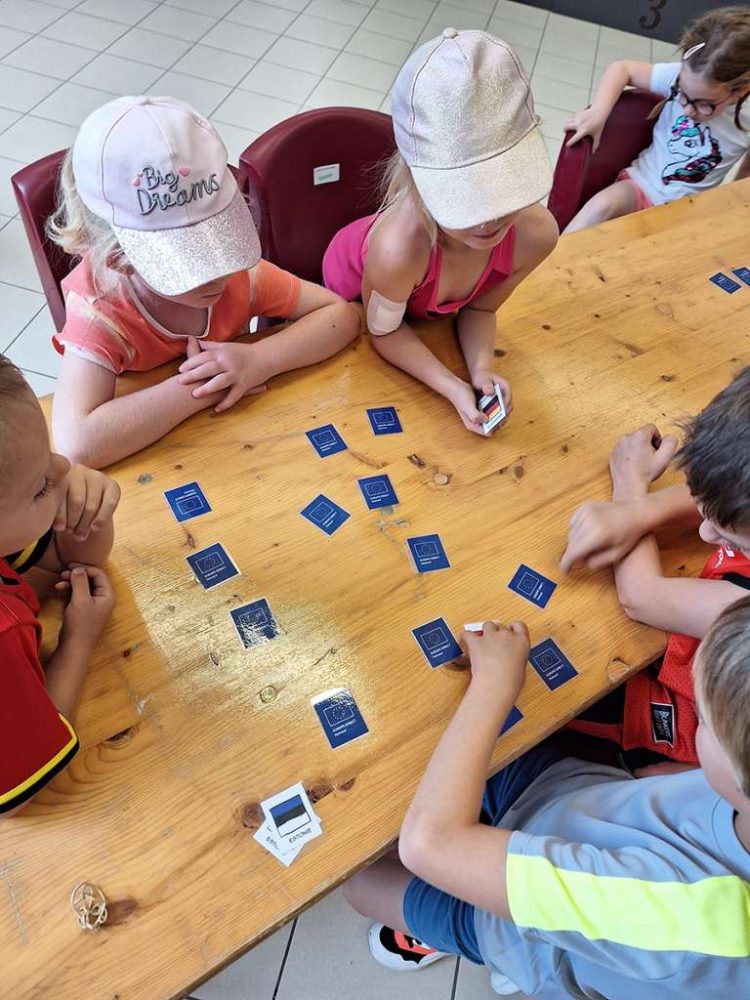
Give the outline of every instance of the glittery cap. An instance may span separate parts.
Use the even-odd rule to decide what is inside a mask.
[[[514,51],[503,41],[481,31],[446,28],[441,36],[426,43],[412,54],[400,71],[392,91],[391,110],[397,147],[411,170],[418,192],[438,224],[447,228],[464,229],[501,218],[543,199],[551,189],[552,169],[533,103],[529,82]]]
[[[172,97],[121,97],[97,109],[83,123],[74,144],[72,161],[77,190],[87,208],[110,225],[131,265],[150,286],[164,295],[177,295],[217,278],[254,266],[260,258],[260,242],[248,208],[227,165],[227,150],[211,124],[190,107]]]

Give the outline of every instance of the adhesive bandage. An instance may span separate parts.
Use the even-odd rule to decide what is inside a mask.
[[[367,323],[370,333],[377,336],[385,335],[394,331],[399,327],[403,319],[407,306],[406,302],[395,303],[386,298],[374,289],[370,295],[367,311]]]

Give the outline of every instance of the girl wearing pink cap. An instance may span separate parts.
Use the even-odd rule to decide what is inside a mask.
[[[441,36],[419,47],[400,71],[392,92],[392,113],[397,150],[386,170],[383,208],[374,215],[353,222],[335,235],[323,259],[324,284],[350,301],[361,297],[375,348],[384,357],[451,401],[468,430],[482,434],[486,416],[477,409],[475,392],[492,395],[495,382],[501,386],[507,411],[511,408],[510,386],[493,369],[497,310],[518,284],[553,250],[558,236],[555,220],[539,202],[551,189],[552,172],[526,77],[514,52],[503,42],[481,31],[447,29]],[[409,320],[430,318],[457,312],[458,337],[468,371],[468,380],[455,374],[442,364],[411,327]]]
[[[335,353],[356,336],[360,323],[354,310],[333,293],[261,260],[259,239],[248,208],[228,166],[226,149],[209,121],[175,98],[123,97],[98,109],[84,122],[61,171],[59,210],[49,224],[50,235],[66,252],[82,259],[62,283],[66,306],[66,326],[52,341],[64,355],[53,406],[53,427],[58,448],[73,461],[101,468],[152,443],[192,414],[209,407],[223,413],[246,395],[262,392],[272,376],[319,361]],[[144,371],[186,355],[178,373],[147,389],[116,397],[117,377],[127,371]],[[251,343],[233,342],[248,329],[251,318],[262,315],[293,321],[281,332]]]

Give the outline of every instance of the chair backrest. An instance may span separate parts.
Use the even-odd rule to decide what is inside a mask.
[[[593,154],[591,140],[588,136],[568,149],[563,142],[556,164],[553,185],[548,201],[548,206],[562,231],[587,201],[596,193],[614,182],[619,172],[628,166],[651,141],[655,120],[647,117],[661,99],[659,95],[644,90],[632,89],[623,92],[612,111],[603,130],[598,150]],[[573,133],[567,132],[565,140]]]
[[[66,254],[48,239],[45,229],[47,219],[54,212],[60,169],[67,149],[51,154],[21,169],[12,176],[11,182],[44,292],[56,329],[61,330],[65,320],[65,308],[60,285],[61,280],[67,275],[76,262],[74,258]]]
[[[357,218],[375,211],[379,204],[379,177],[375,165],[391,155],[395,147],[391,117],[375,111],[351,108],[323,108],[302,113],[273,127],[253,142],[240,156],[240,171],[244,190],[257,201],[260,210],[263,257],[307,280],[321,282],[323,255],[332,236],[343,226]]]

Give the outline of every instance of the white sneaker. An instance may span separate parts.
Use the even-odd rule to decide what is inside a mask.
[[[448,953],[437,951],[414,937],[393,929],[383,924],[373,924],[369,931],[369,945],[372,956],[380,964],[395,971],[417,971],[443,958],[448,957]]]
[[[520,988],[507,977],[498,971],[492,971],[490,977],[490,985],[492,989],[497,995],[506,996],[513,995],[521,992]]]

